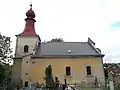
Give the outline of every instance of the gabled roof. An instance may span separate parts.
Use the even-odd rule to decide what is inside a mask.
[[[31,57],[81,57],[94,56],[103,57],[104,55],[99,52],[88,42],[48,42],[46,43],[42,42],[38,45],[38,49],[37,47],[35,54]]]

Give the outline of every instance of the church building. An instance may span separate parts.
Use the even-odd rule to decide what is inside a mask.
[[[27,16],[25,20],[26,23],[23,32],[17,35],[16,36],[16,44],[14,62],[12,72],[12,82],[19,84],[21,83],[21,79],[25,86],[29,85],[31,83],[37,82],[40,84],[44,83],[46,81],[44,80],[45,74],[45,70],[46,66],[51,65],[52,67],[53,78],[55,79],[57,77],[62,85],[63,83],[64,85],[64,79],[66,79],[68,85],[69,84],[80,84],[84,82],[85,84],[94,83],[95,79],[95,77],[97,77],[98,83],[103,84],[105,83],[105,80],[103,66],[103,60],[104,54],[101,54],[101,50],[100,49],[95,47],[95,44],[89,37],[87,42],[41,42],[41,40],[40,36],[36,34],[34,23],[35,25],[36,20],[35,19],[35,14],[32,8],[32,5],[30,5],[30,10],[27,11],[26,16]]]

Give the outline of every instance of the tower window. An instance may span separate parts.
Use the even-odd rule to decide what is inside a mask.
[[[66,68],[66,76],[70,76],[71,74],[71,69],[68,65]]]
[[[87,75],[91,75],[91,66],[86,66],[86,69]]]
[[[28,63],[28,61],[25,62]]]
[[[24,48],[24,52],[28,52],[29,49],[28,45],[25,45]]]

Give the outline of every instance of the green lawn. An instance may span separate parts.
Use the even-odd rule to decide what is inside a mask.
[[[120,86],[119,88],[115,88],[114,90],[120,90]],[[105,89],[104,87],[104,90],[108,90],[110,89],[106,87]]]
[[[79,90],[100,90],[100,88],[82,88]]]
[[[110,89],[106,87],[102,89],[98,88],[76,88],[76,90],[110,90]],[[120,90],[120,86],[119,88],[115,88],[114,90]]]
[[[99,88],[86,88],[80,87],[82,88],[77,87],[79,88],[76,88],[76,90],[102,90]]]

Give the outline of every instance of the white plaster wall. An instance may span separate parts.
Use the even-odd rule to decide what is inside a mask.
[[[17,43],[16,48],[16,56],[20,56],[21,54],[21,56],[25,54],[24,51],[24,46],[27,45],[29,46],[29,52],[27,53],[32,53],[34,48],[35,48],[37,42],[39,42],[39,41],[38,37],[19,37],[21,36],[17,37],[17,41],[16,45]]]

